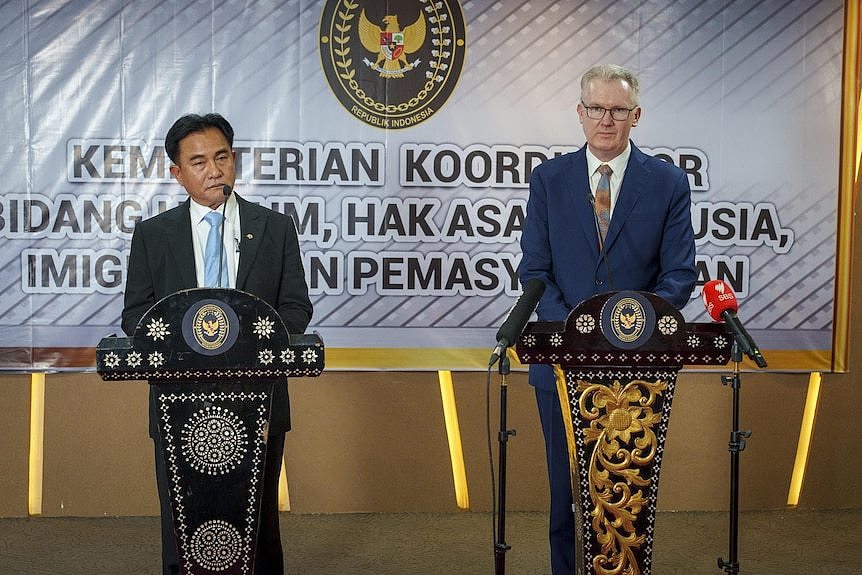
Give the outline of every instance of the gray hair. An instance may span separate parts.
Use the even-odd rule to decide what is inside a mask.
[[[601,64],[591,68],[585,72],[581,78],[580,86],[582,100],[589,86],[590,81],[596,79],[607,82],[620,80],[626,82],[629,86],[632,99],[632,104],[638,105],[639,99],[639,81],[635,74],[630,70],[622,66],[611,64]]]

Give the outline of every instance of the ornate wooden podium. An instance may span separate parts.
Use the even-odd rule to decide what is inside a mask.
[[[173,521],[182,573],[210,573],[249,574],[253,572],[267,437],[273,395],[286,394],[286,376],[318,376],[324,368],[324,346],[318,335],[289,335],[275,310],[263,301],[239,290],[200,288],[178,292],[156,303],[141,319],[132,337],[103,337],[97,349],[97,370],[104,380],[149,380],[155,406],[158,431],[168,475]]]
[[[732,341],[723,324],[686,323],[680,313],[664,299],[646,292],[625,291],[602,294],[580,303],[570,314],[566,322],[536,322],[527,325],[515,348],[522,364],[555,364],[558,389],[569,445],[573,500],[575,504],[576,554],[582,573],[601,575],[650,575],[659,474],[677,374],[683,365],[722,365],[730,361]]]

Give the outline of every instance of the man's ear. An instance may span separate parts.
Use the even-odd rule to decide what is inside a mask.
[[[177,180],[177,182],[183,185],[181,171],[177,165],[173,164],[170,167],[170,172],[173,177]]]
[[[641,111],[643,110],[639,107],[637,107],[634,112],[634,118],[631,125],[632,127],[636,127],[641,116]]]

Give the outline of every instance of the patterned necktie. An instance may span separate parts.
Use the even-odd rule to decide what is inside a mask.
[[[204,255],[204,287],[228,287],[226,254],[221,243],[220,225],[222,220],[222,214],[216,211],[212,211],[203,217],[211,226],[207,237]],[[221,281],[219,281],[219,252],[221,252],[222,263],[221,264]]]
[[[600,243],[603,243],[607,233],[610,221],[610,185],[609,178],[612,171],[610,167],[606,164],[602,164],[597,170],[601,174],[596,191],[595,200],[595,209],[600,235]]]

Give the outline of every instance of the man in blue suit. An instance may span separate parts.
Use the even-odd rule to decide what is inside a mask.
[[[638,103],[639,83],[633,72],[616,65],[599,65],[587,71],[581,79],[581,100],[576,109],[587,143],[577,151],[546,161],[533,171],[521,243],[523,257],[519,270],[521,284],[538,277],[547,285],[537,309],[539,321],[562,321],[579,302],[602,292],[618,290],[639,290],[655,293],[681,309],[688,301],[696,280],[694,239],[691,218],[690,188],[686,174],[677,167],[641,152],[629,139],[630,130],[638,124],[642,111]],[[552,366],[530,365],[529,382],[534,386],[546,445],[551,502],[549,531],[553,575],[570,575],[575,572],[575,545],[573,504],[566,436]]]

